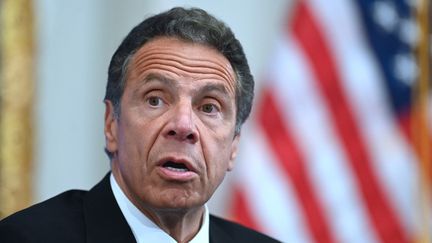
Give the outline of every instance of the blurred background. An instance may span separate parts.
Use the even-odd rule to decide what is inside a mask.
[[[254,0],[221,1],[93,0],[56,1],[52,0],[0,0],[0,218],[69,189],[89,189],[109,171],[109,161],[104,152],[103,119],[104,109],[103,100],[110,58],[121,41],[134,26],[147,17],[175,6],[200,7],[227,23],[243,45],[256,81],[256,97],[252,115],[243,128],[240,153],[235,170],[230,173],[209,204],[211,212],[240,222],[286,242],[393,242],[431,242],[432,221],[431,202],[431,127],[430,56],[430,3],[426,0],[313,0],[305,1],[283,0],[264,1]]]

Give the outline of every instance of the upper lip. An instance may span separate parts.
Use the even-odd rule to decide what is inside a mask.
[[[159,166],[163,166],[166,162],[170,161],[175,163],[184,164],[186,168],[190,171],[197,173],[198,170],[197,169],[193,163],[189,160],[185,158],[181,158],[172,156],[168,156],[168,157],[161,158],[157,164]]]

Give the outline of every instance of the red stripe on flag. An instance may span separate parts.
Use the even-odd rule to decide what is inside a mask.
[[[291,179],[295,192],[298,197],[306,219],[308,227],[316,243],[317,242],[330,243],[335,241],[328,224],[315,192],[313,188],[305,166],[305,160],[301,155],[289,130],[286,128],[276,102],[273,97],[273,94],[268,90],[264,89],[262,94],[263,96],[257,111],[257,117],[259,123],[263,129],[265,136],[277,159],[287,178]]]
[[[412,126],[412,121],[411,123],[412,118],[412,114],[411,110],[405,110],[407,111],[399,112],[398,114],[397,121],[401,132],[404,136],[407,142],[411,144],[412,144],[412,130],[411,132]]]
[[[256,230],[258,231],[262,231],[262,229],[257,222],[258,222],[254,217],[252,212],[249,206],[249,202],[246,198],[245,192],[242,190],[237,186],[233,191],[233,196],[232,211],[231,216],[232,214],[232,220],[233,220],[243,225]]]
[[[377,179],[377,176],[371,166],[371,158],[366,148],[350,106],[341,88],[341,80],[339,76],[328,46],[313,16],[304,1],[300,1],[294,14],[292,21],[293,32],[305,52],[318,80],[317,84],[325,99],[333,117],[335,128],[342,141],[352,168],[355,174],[372,222],[382,242],[396,243],[399,242],[408,242],[407,237],[399,220],[384,193]]]

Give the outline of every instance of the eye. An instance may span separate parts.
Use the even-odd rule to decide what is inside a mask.
[[[160,107],[163,103],[162,99],[160,97],[152,96],[153,97],[149,97],[147,100],[148,104],[151,106],[156,107]]]
[[[202,104],[201,110],[206,113],[213,113],[218,112],[218,109],[216,105],[212,104],[204,104],[203,106]]]

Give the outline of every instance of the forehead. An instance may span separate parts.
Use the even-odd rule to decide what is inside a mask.
[[[152,40],[143,45],[133,56],[129,65],[128,76],[128,80],[144,80],[146,76],[154,72],[163,73],[176,78],[187,78],[193,80],[210,80],[224,83],[229,91],[235,93],[235,75],[231,65],[227,59],[220,53],[216,50],[212,48],[202,44],[188,42],[170,37],[160,37]]]

